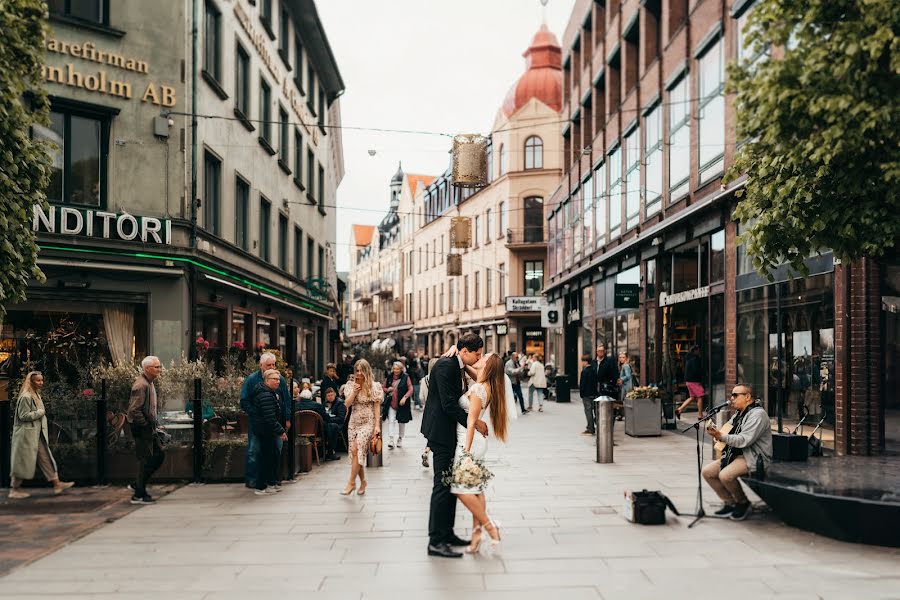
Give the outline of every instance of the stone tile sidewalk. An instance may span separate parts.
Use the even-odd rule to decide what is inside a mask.
[[[581,404],[552,404],[513,423],[510,444],[491,443],[490,458],[496,475],[489,494],[489,510],[502,524],[504,546],[499,557],[469,556],[456,560],[429,558],[425,550],[431,473],[419,464],[423,441],[417,433],[406,438],[403,449],[386,451],[385,467],[371,470],[367,495],[343,497],[337,493],[346,481],[347,459],[318,468],[274,497],[256,497],[240,485],[213,485],[184,488],[0,579],[0,597],[54,598],[243,599],[262,595],[319,599],[454,599],[468,596],[509,599],[642,599],[716,597],[737,599],[900,598],[900,551],[840,543],[785,526],[764,511],[741,523],[710,518],[687,530],[688,518],[671,517],[666,525],[653,527],[628,524],[620,515],[624,489],[663,489],[683,511],[693,511],[696,492],[695,452],[692,439],[668,433],[658,438],[627,438],[618,426],[615,464],[599,465],[593,462],[593,439],[578,435],[583,428]],[[458,532],[465,533],[469,519],[461,506],[457,518]],[[420,412],[409,429],[417,431]]]

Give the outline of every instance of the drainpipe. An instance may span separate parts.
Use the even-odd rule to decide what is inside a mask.
[[[190,246],[193,254],[197,251],[197,149],[198,145],[197,126],[197,98],[198,68],[199,0],[192,0],[191,53],[191,186],[190,207],[191,231]],[[193,340],[196,330],[196,268],[190,264],[189,271],[189,303],[190,307],[189,340]],[[195,358],[196,349],[194,343],[189,343],[189,358]]]

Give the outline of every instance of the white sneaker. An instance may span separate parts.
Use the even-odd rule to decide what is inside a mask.
[[[402,448],[402,438],[398,438],[397,440],[396,447],[398,448]]]
[[[258,496],[262,496],[269,495],[268,489],[260,490],[256,489],[258,490],[254,490],[254,494]]]
[[[280,489],[270,486],[263,491],[268,495],[272,495],[276,494],[281,491]]]
[[[393,449],[395,448],[395,444],[393,436],[392,438],[390,438],[388,446],[389,449]]]

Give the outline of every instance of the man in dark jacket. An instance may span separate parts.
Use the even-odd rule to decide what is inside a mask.
[[[255,408],[251,398],[259,384],[264,382],[263,374],[267,371],[276,367],[276,356],[271,353],[263,353],[259,360],[260,369],[249,375],[243,382],[240,397],[240,406],[252,423]],[[257,468],[257,455],[258,451],[257,442],[251,428],[249,433],[245,467],[245,485],[249,488],[255,487]],[[281,420],[285,429],[290,429],[291,409],[291,394],[286,380],[282,377],[276,390],[280,406]],[[275,443],[280,454],[283,442],[278,438]]]
[[[596,367],[591,361],[589,354],[584,354],[581,358],[581,365],[582,367],[579,385],[580,396],[582,400],[587,426],[582,435],[595,435],[594,399],[598,396],[598,372]]]
[[[335,363],[328,363],[326,366],[326,372],[321,381],[320,390],[321,397],[324,398],[325,390],[329,388],[334,388],[335,392],[339,392],[342,383],[337,372]]]
[[[324,431],[325,445],[325,460],[329,461],[338,460],[340,457],[336,455],[338,433],[343,422],[341,419],[339,424],[337,419],[329,415],[325,407],[312,399],[311,391],[305,390],[299,394],[299,401],[296,406],[298,411],[311,411],[316,413],[322,418]],[[334,388],[330,387],[324,390],[327,396],[335,397],[336,395]]]
[[[618,386],[619,370],[615,360],[612,356],[608,355],[605,344],[600,343],[597,347],[596,352],[596,359],[593,364],[597,372],[597,392],[599,396],[607,396],[612,398],[618,400]]]
[[[135,442],[135,450],[138,461],[137,475],[131,504],[149,504],[155,501],[147,492],[146,487],[149,480],[164,461],[165,454],[155,432],[159,426],[158,417],[158,402],[155,382],[161,371],[161,362],[156,356],[147,356],[141,361],[142,373],[135,381],[132,387],[126,416]]]
[[[268,369],[263,375],[263,382],[255,388],[252,399],[253,410],[252,421],[253,434],[257,438],[258,448],[258,472],[256,477],[255,494],[262,495],[276,492],[275,488],[269,489],[269,484],[277,480],[277,470],[279,455],[276,440],[287,441],[287,435],[281,422],[282,416],[282,405],[276,393],[283,381],[279,372],[274,369]]]

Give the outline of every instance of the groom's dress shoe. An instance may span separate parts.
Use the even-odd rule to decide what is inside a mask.
[[[447,542],[449,546],[469,546],[472,540],[466,540],[454,535],[450,538],[449,538]]]
[[[463,553],[455,551],[447,544],[440,544],[436,545],[428,544],[428,556],[436,556],[448,558],[461,558]]]

